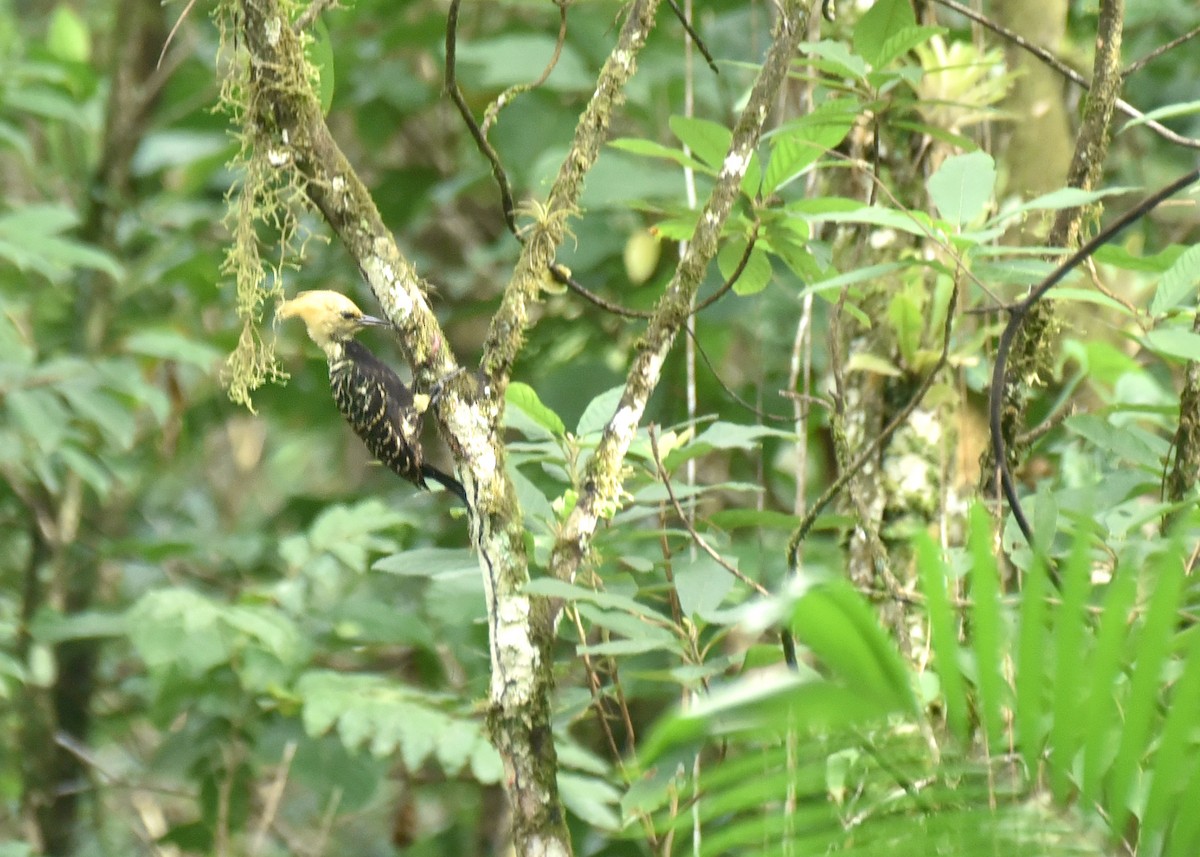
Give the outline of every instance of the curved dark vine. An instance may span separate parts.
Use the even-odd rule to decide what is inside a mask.
[[[1120,217],[1086,243],[1036,286],[1025,299],[1009,308],[1009,320],[999,339],[989,394],[989,426],[1001,488],[1018,527],[1031,547],[1034,543],[1032,528],[1022,508],[1008,461],[1007,449],[1002,430],[1003,393],[1007,385],[1007,360],[1013,343],[1032,307],[1052,288],[1076,267],[1087,259],[1124,229],[1143,217],[1165,200],[1200,179],[1200,169],[1196,169],[1159,189]]]

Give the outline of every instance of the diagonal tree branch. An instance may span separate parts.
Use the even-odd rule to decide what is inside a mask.
[[[275,167],[292,166],[304,176],[306,194],[323,215],[361,271],[386,314],[400,334],[400,342],[416,373],[425,373],[424,381],[448,374],[455,367],[425,296],[426,285],[398,248],[370,194],[332,136],[324,120],[319,102],[308,81],[302,42],[276,0],[243,0],[239,5],[250,66],[249,132],[254,133],[256,145],[267,146],[267,157]]]
[[[566,521],[551,556],[550,569],[555,578],[570,580],[578,573],[600,519],[610,516],[620,505],[622,465],[649,398],[660,380],[663,364],[690,311],[690,305],[717,250],[719,236],[737,198],[742,180],[791,60],[805,32],[810,3],[801,0],[782,2],[768,54],[734,130],[728,153],[684,255],[653,314],[627,377],[624,393],[589,463],[578,503]]]
[[[493,385],[493,395],[502,398],[511,366],[521,346],[524,332],[530,324],[528,306],[538,299],[558,247],[567,235],[567,220],[576,213],[584,178],[597,159],[615,110],[624,100],[623,88],[636,70],[635,60],[652,27],[658,0],[636,0],[630,6],[616,45],[603,67],[593,96],[580,118],[568,153],[561,166],[544,206],[535,206],[535,221],[525,243],[499,309],[493,318],[484,346],[481,368]]]

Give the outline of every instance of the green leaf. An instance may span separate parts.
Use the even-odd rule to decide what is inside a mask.
[[[732,139],[732,132],[724,126],[711,120],[673,115],[668,120],[670,129],[680,141],[686,145],[696,157],[711,167],[714,172],[720,170],[726,158]]]
[[[685,561],[677,563],[674,570],[675,587],[683,613],[690,618],[703,617],[710,614],[717,609],[733,587],[736,578],[707,554],[701,554],[692,562]]]
[[[773,273],[768,255],[758,245],[750,251],[747,262],[733,287],[734,294],[745,296],[755,294],[763,290],[771,280]],[[745,251],[747,243],[745,239],[738,238],[728,242],[720,249],[718,256],[718,266],[723,276],[727,279],[732,276]]]
[[[960,741],[967,741],[970,729],[966,684],[960,668],[961,654],[957,631],[957,619],[950,605],[947,571],[939,549],[926,532],[917,532],[915,536],[918,572],[926,599],[926,608],[930,625],[931,645],[945,701],[947,724]]]
[[[610,831],[619,831],[622,826],[620,816],[616,810],[621,794],[605,780],[595,777],[587,777],[567,772],[558,772],[557,781],[564,806],[592,829]]]
[[[872,61],[872,65],[877,69],[881,69],[918,46],[930,40],[934,36],[949,32],[946,28],[934,26],[923,26],[915,25],[902,27],[888,36],[878,50],[878,54]]]
[[[124,346],[129,353],[192,365],[208,372],[223,359],[221,352],[206,342],[190,338],[184,334],[169,328],[142,328],[125,339]]]
[[[786,186],[799,177],[822,156],[837,147],[846,136],[856,119],[855,102],[848,100],[836,100],[822,105],[816,110],[795,121],[789,122],[770,136],[771,153],[763,180],[763,195],[769,195]]]
[[[885,46],[893,35],[915,25],[916,21],[910,5],[906,0],[878,0],[859,20],[854,30],[853,45],[855,53],[865,58],[873,67],[878,68],[889,59]]]
[[[589,589],[585,587],[548,577],[540,577],[530,580],[524,587],[525,593],[551,598],[557,598],[569,601],[590,603],[602,608],[623,611],[658,622],[665,627],[673,624],[666,616],[634,599],[622,594]]]
[[[372,564],[372,570],[409,577],[444,578],[455,578],[465,576],[475,576],[479,574],[479,565],[475,557],[466,548],[418,548],[397,553],[379,560]]]
[[[682,166],[690,168],[703,174],[716,175],[716,170],[711,169],[695,158],[690,156],[680,149],[671,148],[656,142],[637,138],[620,138],[609,142],[610,146],[619,150],[642,156],[668,159]]]
[[[1120,686],[1119,673],[1125,669],[1124,655],[1128,634],[1130,610],[1137,595],[1138,574],[1129,573],[1115,575],[1106,593],[1093,655],[1086,671],[1089,681],[1088,694],[1080,710],[1082,716],[1081,729],[1085,736],[1080,794],[1093,803],[1100,799],[1104,776],[1108,769],[1116,748],[1117,735],[1121,730],[1116,689]]]
[[[79,268],[99,270],[116,280],[123,279],[122,269],[110,254],[60,234],[78,225],[78,217],[73,211],[61,205],[29,205],[0,216],[0,258],[6,259],[22,271],[36,271],[51,280],[59,280]]]
[[[506,406],[518,409],[552,437],[562,437],[565,433],[565,426],[560,417],[552,410],[543,404],[535,390],[528,385],[520,382],[512,382],[506,390]]]
[[[1147,112],[1124,123],[1118,131],[1120,133],[1147,122],[1192,115],[1200,112],[1200,100],[1196,101],[1172,103]]]
[[[881,628],[873,611],[846,580],[836,579],[816,584],[799,598],[792,612],[791,627],[798,642],[802,642],[843,682],[857,693],[878,701],[883,706],[896,711],[913,712],[916,707],[907,667],[890,638]]]
[[[1049,667],[1051,662],[1047,644],[1047,626],[1048,604],[1046,597],[1049,581],[1045,565],[1040,551],[1025,578],[1019,613],[1020,626],[1018,634],[1014,682],[1016,710],[1014,715],[1018,745],[1027,765],[1035,766],[1042,757],[1042,746],[1045,732],[1044,723],[1046,692],[1050,685]]]
[[[601,432],[613,417],[624,393],[624,385],[610,389],[598,395],[589,402],[579,420],[575,434],[579,437],[584,437],[590,434]]]
[[[971,223],[983,213],[994,193],[996,178],[995,161],[988,155],[980,150],[969,154],[951,156],[944,161],[937,171],[926,183],[931,199],[943,218],[960,227]]]
[[[1124,725],[1119,731],[1119,745],[1108,780],[1106,799],[1113,830],[1124,830],[1131,811],[1141,762],[1154,743],[1153,725],[1158,718],[1163,671],[1179,621],[1178,610],[1185,583],[1189,579],[1183,565],[1183,551],[1173,550],[1162,553],[1152,569],[1153,580],[1149,606],[1136,641],[1137,660],[1133,666],[1124,713]]]
[[[1115,187],[1089,191],[1076,188],[1064,188],[1039,196],[1032,200],[1000,213],[989,221],[989,225],[998,224],[1014,218],[1029,211],[1040,210],[1058,210],[1088,205],[1110,196],[1129,193],[1137,189],[1130,187]]]
[[[1086,439],[1104,451],[1112,453],[1127,461],[1156,472],[1162,467],[1162,456],[1153,449],[1132,430],[1116,427],[1102,418],[1091,414],[1079,414],[1068,418],[1064,424],[1071,431]]]
[[[91,55],[90,35],[85,21],[69,5],[61,4],[56,6],[51,16],[46,35],[46,46],[50,53],[57,58],[72,63],[87,63]]]
[[[908,289],[903,289],[894,295],[888,306],[887,316],[896,338],[897,346],[906,366],[914,367],[920,345],[925,321],[921,306],[912,292]]]
[[[1145,335],[1144,344],[1150,350],[1160,355],[1178,358],[1190,361],[1200,361],[1200,335],[1190,330],[1179,327],[1167,327],[1152,330]]]
[[[327,115],[332,105],[335,89],[335,70],[333,44],[327,26],[322,18],[318,16],[312,28],[312,38],[305,46],[305,53],[308,61],[316,71],[318,76],[318,92],[322,115]]]
[[[971,558],[970,578],[972,602],[972,644],[976,666],[981,718],[990,746],[1003,746],[1007,726],[1003,711],[1010,703],[1007,685],[1002,674],[1002,660],[1010,650],[1002,628],[1000,608],[999,569],[996,560],[993,544],[991,516],[981,503],[971,508],[968,547]]]
[[[1157,317],[1180,304],[1186,299],[1190,299],[1189,303],[1194,306],[1196,302],[1196,288],[1200,280],[1200,243],[1190,247],[1179,256],[1168,270],[1163,274],[1151,302],[1150,309],[1151,315]]]
[[[816,43],[806,42],[800,46],[806,57],[811,57],[820,70],[826,71],[836,77],[848,77],[854,79],[863,79],[867,72],[867,65],[862,56],[851,53],[844,41],[822,40]]]
[[[1142,826],[1144,833],[1153,836],[1165,828],[1181,806],[1192,808],[1195,804],[1182,804],[1180,800],[1189,780],[1200,777],[1192,736],[1196,723],[1200,721],[1200,634],[1193,633],[1184,657],[1183,672],[1171,690],[1169,701],[1164,704],[1166,715],[1149,772],[1151,779]]]
[[[533,83],[541,76],[548,62],[557,55],[557,60],[551,73],[541,86],[547,92],[578,92],[591,91],[595,85],[595,77],[579,53],[570,43],[558,45],[552,36],[535,33],[516,33],[489,39],[460,41],[457,48],[460,75],[464,76],[468,66],[475,66],[479,72],[470,75],[470,86],[502,88]]]

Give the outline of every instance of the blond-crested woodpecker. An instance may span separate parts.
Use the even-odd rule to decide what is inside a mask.
[[[394,372],[353,337],[366,326],[391,327],[388,321],[364,314],[351,300],[336,292],[319,290],[302,292],[296,298],[283,302],[277,310],[277,317],[283,319],[298,317],[304,321],[309,336],[324,352],[327,359],[333,398],[342,415],[374,456],[400,476],[422,488],[427,488],[426,479],[436,481],[467,503],[463,485],[451,476],[423,462],[420,434],[429,396],[414,393]]]

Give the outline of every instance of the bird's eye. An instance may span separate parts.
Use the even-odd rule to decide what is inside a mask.
[[[346,310],[341,313],[342,317],[347,320],[354,320],[357,318],[357,314],[350,310]]]

